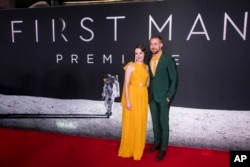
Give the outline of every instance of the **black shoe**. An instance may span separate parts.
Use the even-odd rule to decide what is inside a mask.
[[[159,150],[160,147],[156,145],[154,145],[149,149],[146,151],[149,153],[151,153],[157,150]]]
[[[166,155],[166,151],[160,151],[156,158],[155,159],[156,161],[160,161],[164,159]]]

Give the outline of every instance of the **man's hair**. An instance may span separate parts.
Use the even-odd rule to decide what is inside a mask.
[[[153,39],[159,39],[162,44],[163,42],[163,40],[161,36],[155,35],[156,36],[152,36],[150,39],[150,40]]]

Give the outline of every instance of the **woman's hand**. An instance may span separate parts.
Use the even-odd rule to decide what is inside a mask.
[[[129,110],[133,109],[132,108],[132,106],[130,102],[126,102],[126,108]]]

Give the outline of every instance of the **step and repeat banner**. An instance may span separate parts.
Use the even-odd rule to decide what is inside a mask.
[[[116,76],[117,74],[121,89],[124,75],[123,66],[130,61],[134,60],[134,48],[136,44],[145,44],[148,48],[148,40],[153,35],[161,35],[164,40],[164,51],[169,54],[175,59],[179,77],[177,93],[173,102],[173,106],[209,109],[238,110],[250,110],[250,37],[249,20],[250,2],[246,0],[225,0],[214,2],[203,0],[193,0],[181,3],[173,0],[151,2],[90,5],[24,9],[0,10],[0,94],[13,95],[23,95],[64,99],[78,99],[101,100],[104,82],[103,78],[108,74]],[[121,100],[117,97],[116,101]]]

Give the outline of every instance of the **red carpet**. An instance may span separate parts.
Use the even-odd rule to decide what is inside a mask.
[[[2,129],[0,127],[0,167],[229,167],[229,152],[212,150],[188,148],[169,146],[168,152],[164,161],[159,162],[153,161],[157,153],[145,153],[140,161],[135,161],[131,158],[123,158],[117,157],[117,153],[120,141],[85,137],[64,135],[51,133],[24,130]],[[152,145],[147,144],[146,148],[148,148]]]

